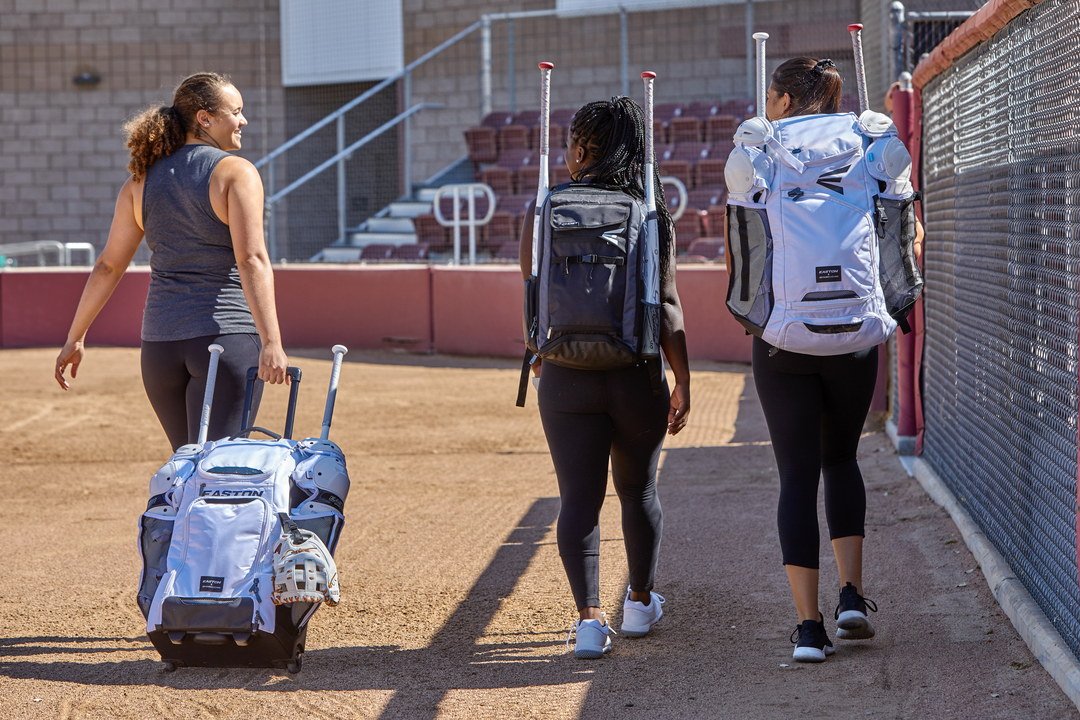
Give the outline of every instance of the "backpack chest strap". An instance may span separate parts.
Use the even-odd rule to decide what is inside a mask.
[[[571,256],[563,258],[564,270],[564,274],[569,274],[569,268],[571,264],[592,264],[622,266],[626,264],[626,258],[619,256],[607,256],[592,254],[591,255]]]

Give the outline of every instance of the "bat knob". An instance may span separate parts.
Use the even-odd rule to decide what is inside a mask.
[[[549,62],[541,62],[538,67],[543,70],[549,70],[554,68],[553,63]]]
[[[766,40],[770,37],[768,33],[763,32],[759,32],[752,35],[753,39],[758,40]]]
[[[642,72],[641,77],[644,79],[655,79],[657,75],[655,72],[650,71]]]
[[[863,29],[863,25],[858,23],[848,25],[849,32],[860,31]]]

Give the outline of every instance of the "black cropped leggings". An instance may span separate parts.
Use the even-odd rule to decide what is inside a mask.
[[[209,422],[208,439],[215,440],[239,434],[248,367],[258,366],[261,344],[257,334],[230,334],[217,336],[207,336],[177,341],[155,342],[143,341],[141,345],[141,370],[146,393],[174,451],[183,445],[197,441],[210,358],[209,345],[216,342],[225,349],[220,355]],[[251,412],[252,422],[257,412],[262,392],[262,382],[256,381]]]
[[[819,568],[819,532],[817,516],[818,478],[823,476],[826,517],[831,539],[864,535],[866,499],[865,488],[856,457],[859,439],[874,394],[878,361],[877,347],[842,356],[812,356],[780,351],[770,357],[771,346],[755,336],[752,353],[754,381],[768,425],[780,477],[780,492],[777,519],[784,564],[815,569]]]
[[[629,585],[634,592],[652,591],[662,533],[662,512],[657,492],[657,467],[666,431],[669,397],[665,384],[664,391],[654,396],[648,368],[642,365],[611,371],[594,371],[570,369],[544,363],[538,396],[541,418],[557,476],[562,505],[557,526],[558,548],[578,610],[599,606],[599,515],[606,495],[609,457],[614,486],[621,503],[624,540],[629,569]]]

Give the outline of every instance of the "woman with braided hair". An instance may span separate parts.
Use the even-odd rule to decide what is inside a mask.
[[[641,202],[645,197],[643,181],[654,182],[658,216],[661,290],[660,345],[676,380],[670,395],[664,378],[657,389],[646,362],[615,370],[583,370],[545,362],[542,374],[537,360],[533,372],[542,377],[538,393],[539,409],[557,477],[561,500],[557,531],[559,551],[577,607],[575,655],[585,658],[600,657],[611,649],[611,630],[599,605],[599,515],[606,493],[609,460],[614,485],[622,507],[622,522],[629,569],[629,587],[623,606],[622,633],[631,636],[644,636],[661,617],[664,598],[653,591],[662,527],[662,512],[657,492],[657,468],[665,433],[675,435],[685,426],[690,409],[689,372],[681,307],[675,284],[675,236],[660,184],[655,178],[644,179],[647,124],[641,107],[625,96],[592,103],[579,109],[571,122],[565,161],[574,182],[614,187]],[[520,245],[521,271],[527,279],[531,271],[533,206],[525,213]]]
[[[172,105],[148,109],[125,125],[131,158],[127,168],[130,174],[120,191],[107,242],[86,284],[67,337],[55,365],[55,380],[66,390],[65,368],[74,379],[84,356],[86,333],[127,269],[144,235],[151,252],[151,277],[142,323],[141,364],[144,388],[174,450],[197,439],[211,342],[222,346],[208,437],[215,439],[239,433],[247,367],[258,366],[259,378],[271,383],[286,382],[287,358],[282,346],[277,319],[272,270],[263,239],[263,188],[258,172],[248,160],[228,154],[241,148],[242,128],[247,125],[241,95],[225,75],[200,72],[183,80],[175,91]],[[253,400],[253,411],[257,411],[259,394]]]

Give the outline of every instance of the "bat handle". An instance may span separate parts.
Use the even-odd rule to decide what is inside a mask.
[[[752,36],[756,43],[756,59],[757,117],[766,118],[766,100],[767,96],[766,73],[766,56],[765,47],[766,41],[769,37],[769,33],[759,32]]]
[[[550,126],[549,122],[550,114],[550,85],[551,71],[554,67],[553,63],[547,62],[540,62],[539,66],[541,74],[540,141],[540,146],[539,150],[541,155],[549,155],[549,140]]]
[[[220,354],[224,352],[223,346],[215,343],[207,347],[211,354],[204,393],[197,444],[202,445],[207,441],[209,420]]]
[[[651,71],[646,71],[641,74],[644,84],[644,92],[646,123],[645,133],[646,141],[646,157],[648,163],[655,164],[654,149],[654,108],[653,83],[656,77],[656,73]],[[651,185],[652,181],[650,177],[648,185]]]
[[[863,28],[862,24],[854,23],[847,26],[852,39],[856,75],[859,97],[860,115],[868,109],[868,103],[862,45],[861,32]]]

